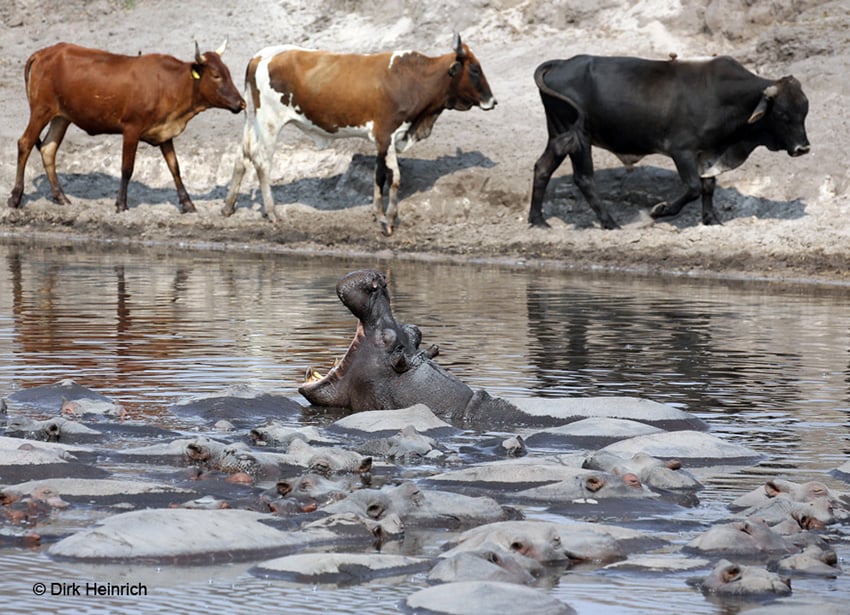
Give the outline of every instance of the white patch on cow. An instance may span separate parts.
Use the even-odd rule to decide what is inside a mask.
[[[676,62],[687,63],[700,64],[704,64],[712,61],[718,58],[716,56],[694,56],[696,57],[682,58],[677,58]]]
[[[261,97],[260,108],[257,112],[258,120],[265,130],[261,131],[271,142],[266,145],[273,150],[279,132],[286,123],[292,123],[312,139],[318,147],[327,147],[336,139],[352,137],[364,138],[374,142],[374,125],[372,121],[360,126],[340,126],[333,132],[328,132],[312,122],[297,105],[290,104],[286,105],[282,104],[280,93],[271,88],[269,72],[269,64],[276,55],[293,50],[306,50],[303,48],[291,45],[282,45],[265,48],[253,56],[260,59],[256,72],[256,84]]]
[[[388,66],[388,70],[392,70],[395,61],[401,58],[406,55],[413,53],[413,50],[400,50],[392,52]]]
[[[412,146],[417,140],[414,135],[408,135],[407,133],[411,126],[411,122],[405,122],[392,134],[391,140],[398,152],[404,152]]]

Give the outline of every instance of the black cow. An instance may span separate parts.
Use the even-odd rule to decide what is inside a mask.
[[[810,148],[804,124],[809,104],[798,80],[790,76],[773,81],[754,75],[729,56],[697,61],[655,61],[624,57],[598,57],[582,55],[566,60],[552,60],[539,65],[534,75],[546,113],[548,133],[547,147],[535,165],[529,223],[546,227],[541,205],[552,174],[569,154],[573,167],[573,178],[605,229],[619,228],[608,212],[603,209],[593,181],[592,144],[611,151],[629,166],[648,154],[663,154],[672,158],[687,189],[671,203],[661,202],[650,211],[653,218],[675,215],[689,202],[701,195],[703,224],[719,223],[712,201],[717,174],[740,166],[757,146],[764,145],[771,151],[786,150],[791,157],[807,153]]]

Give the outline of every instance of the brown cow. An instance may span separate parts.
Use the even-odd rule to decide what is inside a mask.
[[[181,179],[173,139],[182,133],[191,118],[210,107],[225,108],[237,113],[246,106],[221,58],[227,41],[219,50],[201,55],[196,42],[194,62],[184,62],[173,57],[160,54],[125,56],[63,43],[40,50],[31,55],[25,66],[26,91],[30,106],[30,120],[19,142],[16,181],[7,205],[13,208],[20,208],[26,163],[33,146],[39,148],[55,202],[62,204],[71,203],[60,186],[55,167],[55,155],[69,125],[74,124],[91,134],[123,134],[123,143],[120,187],[116,203],[116,211],[127,211],[127,188],[133,171],[136,152],[139,141],[159,146],[174,179],[183,213],[196,211]],[[50,124],[43,142],[39,135]]]
[[[276,220],[269,178],[272,156],[278,134],[285,124],[293,122],[322,146],[334,139],[355,136],[364,137],[376,143],[378,152],[373,193],[373,206],[385,233],[390,235],[397,221],[397,205],[400,176],[396,153],[427,137],[443,109],[467,110],[476,105],[487,111],[497,105],[478,61],[456,33],[452,52],[433,58],[411,51],[388,52],[369,55],[343,54],[301,49],[290,45],[264,48],[252,57],[246,71],[246,98],[250,99],[244,130],[241,156],[237,156],[232,181],[222,213],[227,216],[233,214],[240,185],[249,161],[255,166],[261,189],[265,213],[272,221]],[[383,209],[384,182],[391,184],[386,215]]]

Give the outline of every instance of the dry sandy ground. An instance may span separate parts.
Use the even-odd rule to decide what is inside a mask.
[[[405,257],[417,255],[491,259],[554,266],[628,269],[700,275],[740,275],[850,282],[847,215],[850,180],[847,163],[850,50],[850,15],[845,1],[647,0],[585,2],[581,0],[382,0],[366,3],[355,0],[187,2],[161,0],[6,0],[0,7],[0,193],[4,200],[14,182],[16,144],[28,118],[22,67],[31,52],[62,40],[122,53],[163,52],[190,60],[196,38],[203,50],[216,48],[226,36],[230,42],[225,58],[240,89],[248,57],[265,45],[281,43],[355,52],[413,48],[434,56],[448,51],[456,29],[479,57],[499,104],[494,111],[444,112],[429,139],[402,155],[402,224],[391,238],[382,236],[370,209],[374,151],[367,141],[349,139],[321,151],[292,127],[283,131],[273,172],[275,200],[284,219],[277,227],[261,219],[254,172],[247,174],[237,212],[231,219],[219,215],[241,134],[243,117],[212,109],[195,118],[175,142],[185,182],[200,213],[180,216],[172,180],[158,150],[142,144],[129,194],[130,212],[114,213],[120,165],[120,137],[90,137],[73,127],[59,152],[58,168],[72,207],[53,205],[38,154],[30,157],[22,210],[0,206],[0,236],[13,237],[77,236],[124,241],[179,242],[232,249],[295,250]],[[531,74],[546,59],[589,53],[667,58],[672,51],[683,57],[731,54],[757,73],[774,79],[789,73],[800,79],[812,104],[807,125],[813,153],[799,159],[759,149],[742,167],[719,178],[716,200],[723,226],[699,225],[699,205],[691,203],[679,217],[652,224],[646,214],[651,205],[679,190],[678,179],[668,159],[652,156],[629,174],[610,153],[594,151],[600,190],[623,230],[603,231],[574,186],[566,163],[551,182],[544,208],[553,229],[530,229],[526,223],[533,163],[545,145],[544,115]]]

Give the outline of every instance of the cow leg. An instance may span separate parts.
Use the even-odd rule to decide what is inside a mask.
[[[28,124],[22,136],[18,141],[18,150],[16,174],[16,180],[7,204],[11,208],[19,208],[23,193],[25,172],[27,162],[32,149],[39,141],[39,136],[44,128],[50,120],[50,116],[46,114],[36,115],[32,112]]]
[[[376,165],[373,188],[373,203],[375,218],[382,226],[382,231],[387,235],[391,234],[392,230],[390,225],[388,233],[388,223],[387,218],[384,212],[383,201],[384,186],[386,182],[388,173],[387,163],[388,147],[380,147],[376,159]]]
[[[116,200],[116,212],[127,211],[127,194],[129,182],[133,173],[136,153],[139,141],[139,135],[134,132],[125,131],[123,135],[121,177],[118,196]]]
[[[253,153],[260,147],[259,138],[257,134],[258,126],[256,118],[250,106],[243,130],[243,137],[240,149],[235,159],[231,183],[225,199],[225,204],[221,211],[222,215],[229,216],[234,214],[240,187],[249,164],[253,164],[257,168],[258,178],[260,173],[259,168],[262,162],[254,159]],[[267,213],[269,209],[264,200],[264,208]],[[275,126],[275,138],[280,128]],[[273,204],[270,215],[274,216]],[[265,200],[265,194],[263,190],[263,197]]]
[[[221,210],[221,214],[225,216],[230,216],[234,213],[240,187],[245,174],[249,158],[240,152],[237,156],[234,165],[233,173],[230,187],[225,198],[225,203]]]
[[[70,204],[70,201],[64,193],[59,182],[58,176],[56,172],[55,163],[56,153],[64,137],[70,123],[67,119],[60,117],[56,117],[51,122],[40,148],[42,160],[51,188],[54,201],[61,205]]]
[[[163,155],[174,180],[177,191],[182,213],[188,213],[195,212],[196,209],[187,192],[181,179],[179,167],[172,138],[160,145],[160,149]]]
[[[550,228],[542,213],[542,203],[544,199],[546,189],[553,173],[562,163],[568,152],[560,150],[557,146],[555,139],[550,139],[543,154],[539,157],[534,166],[532,195],[528,221],[531,225],[543,228]]]
[[[570,154],[573,170],[573,179],[575,183],[585,197],[604,229],[616,229],[620,227],[603,207],[596,190],[593,174],[593,164],[590,146],[586,147]]]
[[[388,222],[384,232],[388,235],[392,235],[394,228],[399,224],[398,207],[398,194],[400,183],[400,168],[398,162],[397,152],[394,139],[387,153],[388,180],[390,185],[387,210],[385,218]]]
[[[675,163],[681,179],[685,184],[685,191],[671,203],[663,202],[656,204],[650,212],[651,218],[656,218],[672,216],[678,214],[684,205],[696,199],[701,194],[702,182],[699,176],[697,159],[693,156],[672,156]],[[713,194],[713,185],[711,191]]]
[[[722,224],[717,215],[713,203],[713,197],[716,184],[716,178],[712,177],[701,178],[702,223],[706,225]]]

